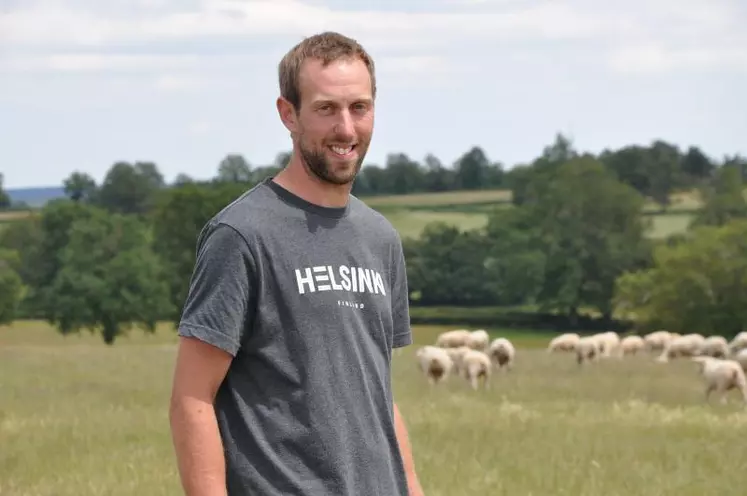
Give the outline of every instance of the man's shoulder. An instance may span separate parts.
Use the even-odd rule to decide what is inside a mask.
[[[234,199],[208,220],[205,225],[205,229],[211,230],[221,225],[230,227],[242,234],[247,235],[262,223],[267,213],[273,211],[273,202],[275,198],[271,193],[265,181],[261,181]]]
[[[401,242],[399,233],[388,218],[378,211],[371,207],[362,200],[352,194],[350,197],[351,207],[356,211],[356,221],[362,222],[373,236],[379,237],[397,243]]]

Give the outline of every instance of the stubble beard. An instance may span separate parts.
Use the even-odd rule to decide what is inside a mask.
[[[355,164],[354,170],[340,175],[335,173],[326,156],[324,150],[314,150],[305,147],[301,139],[299,139],[298,146],[301,157],[309,170],[318,178],[324,182],[336,185],[345,185],[353,182],[361,168],[364,160],[367,149],[367,144],[359,142],[356,146],[359,156]]]

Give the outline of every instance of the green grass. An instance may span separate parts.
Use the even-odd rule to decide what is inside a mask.
[[[747,415],[736,403],[704,405],[702,384],[690,362],[656,363],[648,356],[592,364],[587,370],[579,369],[569,355],[549,356],[542,350],[550,336],[497,331],[514,339],[519,351],[513,372],[494,376],[490,390],[473,392],[463,381],[451,378],[441,387],[429,388],[415,366],[412,346],[393,356],[394,393],[409,429],[419,475],[428,496],[472,494],[509,495],[628,496],[635,495],[722,496],[743,495],[747,483],[741,439],[747,435]],[[26,322],[0,329],[0,494],[12,496],[125,495],[181,495],[166,416],[176,336],[166,325],[156,335],[145,337],[137,333],[107,349],[95,335],[62,337],[41,323]],[[416,345],[432,342],[443,327],[416,327]]]
[[[488,219],[487,215],[478,213],[447,212],[439,211],[409,210],[404,209],[402,210],[386,211],[382,212],[397,230],[402,238],[412,237],[416,238],[419,237],[426,225],[432,222],[439,221],[456,226],[464,230],[484,227],[487,223]]]
[[[462,205],[480,203],[505,203],[511,201],[511,192],[508,190],[476,190],[472,191],[453,191],[437,193],[422,193],[403,195],[394,195],[361,197],[363,201],[373,208],[388,207],[395,207],[457,205]]]
[[[670,213],[672,214],[658,215],[651,216],[652,222],[652,227],[649,235],[653,238],[658,239],[665,238],[673,234],[682,233],[686,231],[693,217],[693,214],[687,213]]]

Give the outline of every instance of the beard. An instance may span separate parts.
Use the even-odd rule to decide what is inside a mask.
[[[358,142],[355,147],[358,157],[352,168],[345,168],[339,171],[331,164],[325,152],[325,148],[319,149],[308,148],[303,144],[303,140],[299,139],[298,145],[300,154],[309,171],[324,182],[336,185],[345,185],[350,183],[354,180],[361,168],[367,151],[367,143]]]

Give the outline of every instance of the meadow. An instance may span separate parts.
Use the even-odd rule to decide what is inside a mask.
[[[511,208],[511,192],[506,190],[480,190],[478,191],[454,191],[439,193],[430,193],[368,197],[362,198],[368,205],[385,215],[403,237],[417,238],[428,223],[438,221],[457,226],[464,230],[481,228],[487,224],[489,212],[496,208]],[[651,238],[663,238],[673,234],[686,231],[694,211],[700,208],[702,203],[697,194],[693,192],[683,192],[672,195],[670,206],[663,212],[660,206],[650,201],[645,205],[643,213],[652,222],[648,234]]]
[[[690,361],[656,364],[650,356],[604,361],[583,369],[568,355],[549,355],[543,350],[551,335],[488,329],[495,335],[510,337],[519,350],[514,371],[494,376],[489,390],[473,391],[456,378],[432,389],[417,369],[412,355],[419,344],[431,343],[443,328],[419,325],[414,329],[416,342],[393,357],[394,394],[408,425],[418,470],[427,496],[483,495],[654,496],[743,495],[747,484],[742,441],[747,433],[747,414],[733,395],[728,405],[704,404],[702,383]],[[136,332],[107,348],[98,337],[85,334],[63,337],[41,322],[21,322],[0,329],[0,496],[124,495],[181,495],[168,428],[167,408],[176,337],[171,327],[163,325],[154,336]]]

